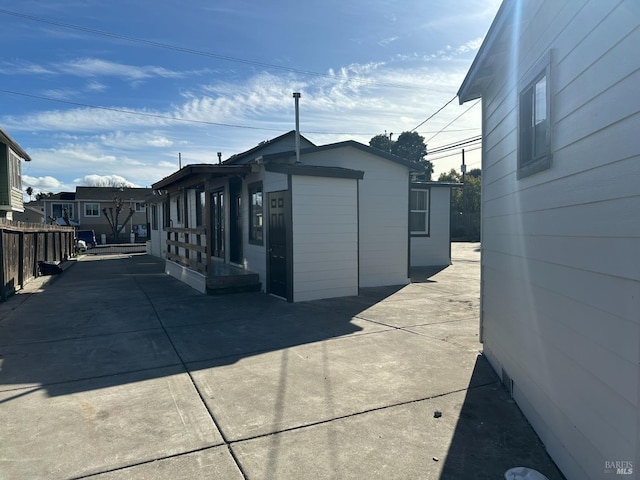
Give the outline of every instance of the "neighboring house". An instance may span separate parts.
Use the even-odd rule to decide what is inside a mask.
[[[29,156],[4,130],[0,129],[0,218],[13,219],[14,212],[23,212],[24,208],[23,199],[21,165],[22,161],[32,161]]]
[[[124,226],[119,237],[119,242],[129,242],[132,231],[137,242],[143,242],[147,240],[147,227],[146,202],[152,195],[152,190],[148,188],[84,187],[78,186],[75,192],[63,192],[44,198],[44,210],[47,223],[55,222],[62,225],[66,224],[64,215],[68,215],[70,224],[82,230],[94,230],[99,243],[111,242],[112,230],[103,209],[115,218],[116,202],[121,202],[122,208],[117,219],[117,223]],[[134,212],[133,216],[127,220],[131,208]]]
[[[24,212],[14,212],[13,216],[13,220],[26,223],[41,224],[45,223],[44,212],[41,201],[32,201],[24,205]]]
[[[504,1],[458,93],[461,103],[482,98],[483,140],[482,190],[481,333],[485,354],[568,479],[634,478],[640,468],[640,153],[638,138],[640,130],[640,3],[633,1]]]
[[[264,291],[292,301],[299,301],[357,294],[360,287],[405,284],[409,282],[410,239],[410,217],[413,233],[425,240],[440,238],[432,230],[440,227],[439,220],[430,225],[430,218],[446,218],[445,233],[448,239],[449,189],[430,183],[416,186],[414,209],[409,212],[411,172],[423,171],[420,165],[353,141],[317,146],[301,137],[300,163],[296,163],[295,132],[290,132],[235,156],[218,165],[189,165],[152,186],[157,194],[150,207],[151,253],[167,258],[167,271],[201,291],[212,290],[212,278],[218,270],[229,277],[235,265],[245,273],[252,272]],[[449,244],[442,254],[434,255],[431,263],[425,255],[419,264],[450,264]],[[447,191],[446,204],[440,204],[440,189]],[[445,211],[433,215],[434,201]]]

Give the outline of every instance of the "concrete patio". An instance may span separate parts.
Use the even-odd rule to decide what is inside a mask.
[[[416,271],[412,285],[362,290],[361,296],[293,304],[259,293],[206,296],[163,273],[163,261],[147,255],[83,255],[58,277],[37,278],[0,308],[0,479],[138,478],[143,479],[502,479],[507,469],[521,465],[537,469],[552,480],[563,478],[481,354],[482,346],[478,341],[479,275],[479,244],[453,244],[453,265],[441,271]]]

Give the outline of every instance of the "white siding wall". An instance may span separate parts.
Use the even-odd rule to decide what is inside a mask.
[[[411,266],[431,266],[450,265],[451,261],[450,252],[450,212],[451,192],[450,187],[430,187],[429,221],[430,223],[429,227],[430,235],[427,237],[411,237]]]
[[[360,287],[408,284],[408,206],[409,196],[408,192],[409,178],[407,167],[369,154],[354,148],[345,147],[341,149],[334,149],[305,156],[305,163],[316,165],[342,167],[366,172],[359,185],[359,220],[360,232],[359,265]]]
[[[292,180],[293,230],[293,274],[294,302],[358,294],[358,223],[357,200],[357,180],[302,176],[293,176]]]
[[[520,61],[509,66],[511,74],[500,73],[483,97],[483,144],[482,207],[483,235],[482,276],[483,285],[482,320],[485,353],[499,373],[503,367],[514,380],[514,397],[569,480],[604,478],[605,460],[633,461],[636,472],[640,465],[639,417],[640,313],[640,195],[640,158],[637,138],[640,131],[640,73],[638,55],[640,40],[640,7],[637,2],[568,1],[522,2],[523,16],[529,20],[520,33]],[[555,80],[552,88],[553,128],[553,161],[550,169],[517,181],[517,81],[551,48],[555,48]]]

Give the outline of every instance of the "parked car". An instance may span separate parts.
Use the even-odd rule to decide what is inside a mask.
[[[86,252],[87,250],[87,245],[85,241],[83,240],[78,239],[77,241],[76,239],[76,250],[79,252]]]
[[[86,244],[87,248],[94,248],[97,244],[96,238],[94,230],[78,230],[76,234],[77,240],[83,240]]]

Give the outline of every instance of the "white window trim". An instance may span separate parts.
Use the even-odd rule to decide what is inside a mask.
[[[413,237],[426,237],[430,236],[430,188],[410,188],[409,211],[410,212],[409,219],[409,227],[411,230],[411,213],[423,213],[425,216],[425,230],[419,231],[410,230],[410,235]],[[424,192],[426,196],[426,209],[412,209],[411,206],[412,196],[414,191]]]
[[[84,204],[84,216],[86,217],[90,217],[95,218],[100,217],[100,213],[101,211],[100,207],[100,203],[94,202],[88,202]],[[89,205],[97,205],[97,214],[95,215],[91,214],[87,214],[87,206],[91,206]]]

